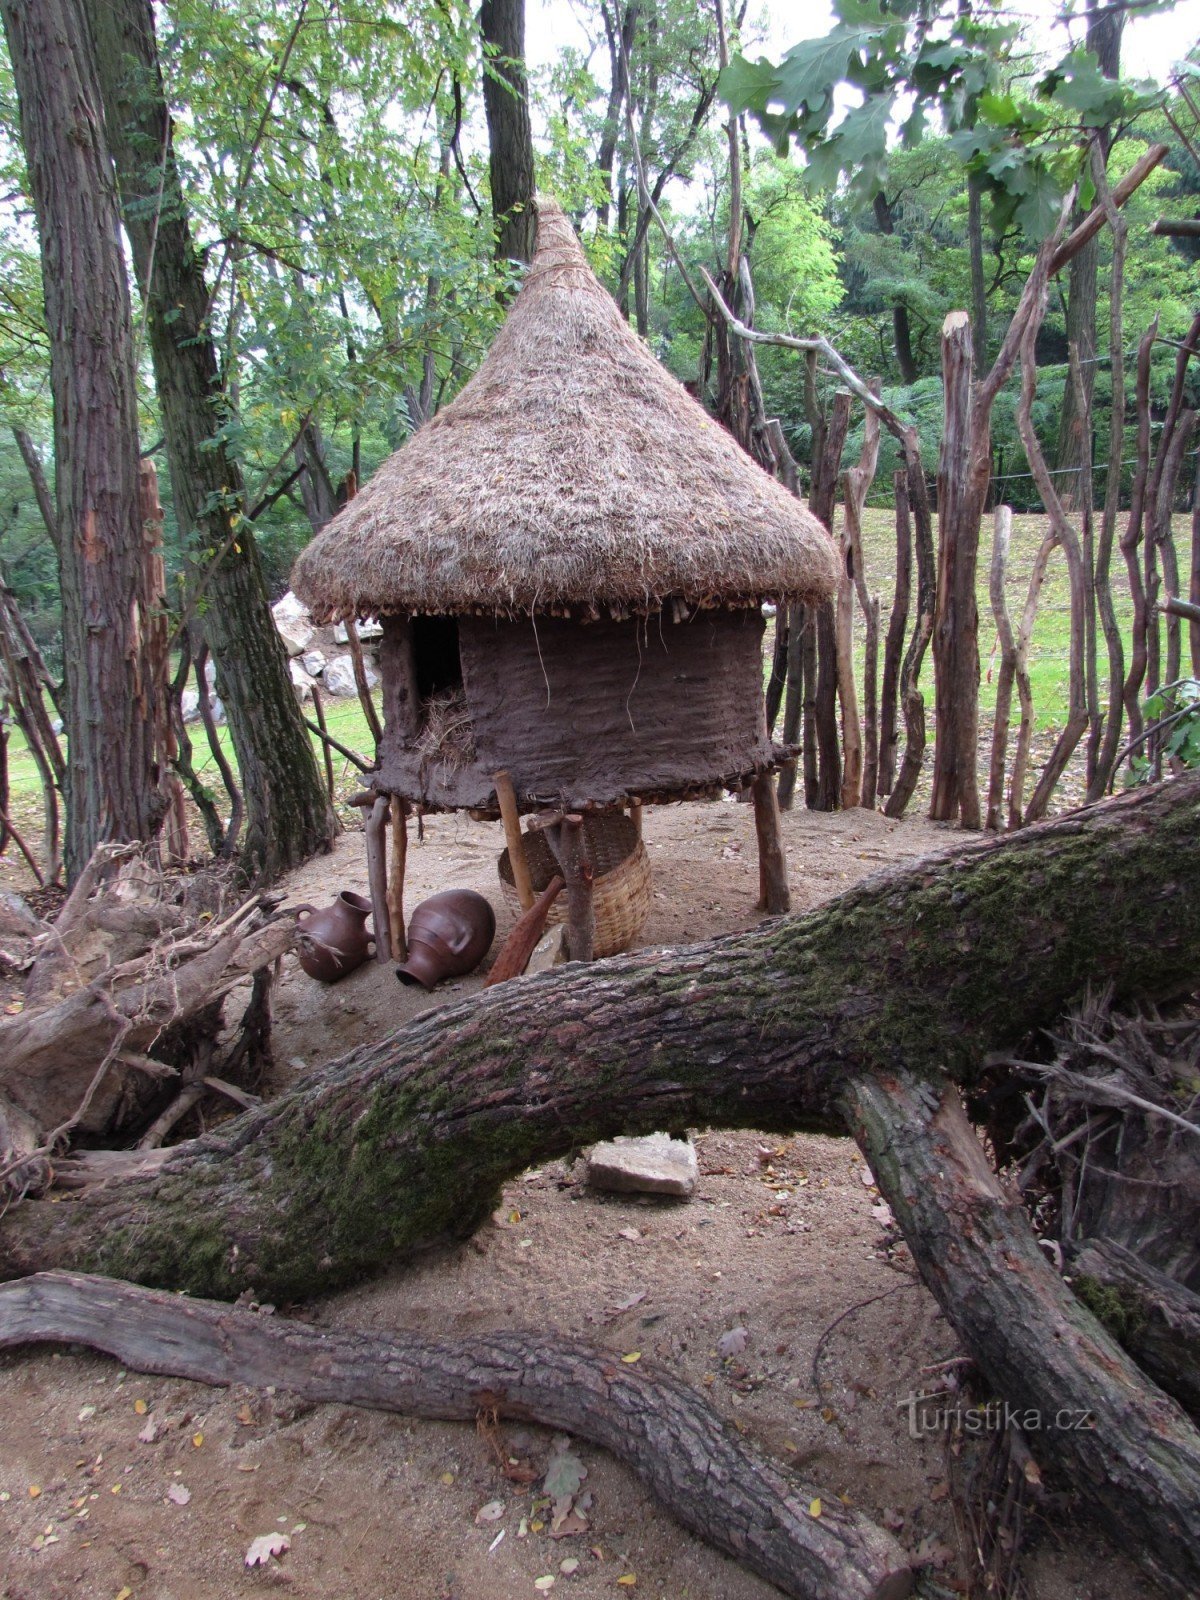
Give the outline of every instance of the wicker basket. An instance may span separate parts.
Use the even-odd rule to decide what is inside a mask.
[[[593,902],[595,921],[594,956],[601,959],[626,949],[639,935],[648,917],[651,905],[651,871],[648,855],[631,818],[619,811],[584,815],[584,831],[588,855],[594,869]],[[539,894],[561,870],[543,832],[524,834],[525,850],[534,891]],[[504,897],[518,917],[522,911],[513,880],[508,848],[499,857],[498,870]],[[560,894],[549,911],[548,924],[562,923],[566,915],[565,894]]]

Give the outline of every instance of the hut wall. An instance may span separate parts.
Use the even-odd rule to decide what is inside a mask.
[[[389,747],[397,753],[418,736],[420,729],[420,710],[410,620],[407,615],[389,615],[382,619],[383,635],[380,650],[380,665],[382,680],[382,698],[385,724],[384,753]]]
[[[681,624],[658,617],[586,624],[555,618],[506,620],[463,617],[458,624],[463,680],[474,731],[475,760],[455,771],[413,753],[409,691],[397,682],[407,661],[399,628],[388,620],[383,659],[388,720],[377,783],[430,806],[494,806],[492,773],[508,769],[522,803],[613,804],[634,796],[663,798],[746,777],[772,764],[773,750],[766,736],[762,694],[762,618],[757,610],[708,610]],[[387,647],[394,629],[396,650]]]
[[[770,762],[762,702],[762,616],[757,610],[701,612],[688,622],[673,623],[660,616],[585,624],[554,618],[530,619],[507,622],[463,618],[460,635],[464,673],[480,765],[491,770],[507,765],[519,794],[603,803],[630,795],[677,792]]]

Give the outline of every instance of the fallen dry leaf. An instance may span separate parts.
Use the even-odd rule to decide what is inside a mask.
[[[820,1518],[822,1514],[822,1503],[820,1498],[814,1498],[809,1505],[809,1514],[814,1518]]]
[[[578,1558],[571,1557],[563,1560],[560,1564],[560,1573],[567,1576],[571,1576],[579,1570],[581,1564]]]
[[[629,1588],[635,1587],[637,1583],[636,1575],[633,1573],[627,1573],[618,1577],[616,1581],[618,1585]]]
[[[544,1481],[544,1490],[553,1502],[570,1501],[579,1490],[587,1475],[587,1470],[578,1456],[565,1446],[555,1450],[547,1464]]]
[[[197,1432],[192,1437],[191,1443],[194,1448],[201,1448],[204,1442],[204,1436],[202,1432]]]
[[[173,1483],[167,1488],[167,1499],[174,1504],[180,1506],[185,1506],[190,1502],[191,1492],[183,1484]]]
[[[558,1539],[575,1536],[587,1531],[588,1525],[587,1519],[583,1516],[567,1502],[561,1512],[556,1511],[549,1530],[551,1538]]]
[[[621,1361],[626,1364],[634,1364],[641,1360],[641,1351],[632,1351],[622,1355]]]
[[[143,1399],[139,1398],[134,1401],[134,1410],[137,1415],[145,1415],[148,1409],[147,1402]]]
[[[615,1303],[607,1308],[607,1314],[610,1319],[636,1306],[646,1299],[648,1291],[641,1290]]]
[[[717,1341],[717,1349],[719,1356],[723,1359],[727,1359],[744,1351],[746,1347],[748,1338],[747,1331],[744,1327],[739,1325],[723,1334]]]
[[[278,1557],[290,1549],[290,1539],[285,1533],[273,1532],[254,1538],[248,1549],[244,1560],[246,1567],[267,1566],[272,1557]]]
[[[618,1230],[618,1236],[627,1240],[634,1242],[640,1241],[642,1237],[640,1230],[634,1227],[626,1227]]]
[[[477,1512],[474,1519],[476,1525],[485,1525],[498,1521],[503,1517],[505,1509],[504,1501],[499,1500],[492,1500],[483,1505]]]
[[[160,1428],[152,1414],[137,1436],[140,1442],[153,1443],[157,1441],[160,1435]]]
[[[545,1575],[534,1579],[534,1588],[540,1592],[547,1592],[554,1587],[555,1579],[553,1575]]]

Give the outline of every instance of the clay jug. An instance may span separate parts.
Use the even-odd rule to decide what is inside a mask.
[[[357,968],[367,959],[373,936],[366,923],[372,909],[370,899],[351,891],[342,891],[330,906],[318,911],[310,907],[301,907],[297,916],[297,950],[301,968],[312,977],[327,982],[336,981]]]
[[[422,902],[414,910],[408,930],[408,960],[395,969],[401,982],[418,984],[431,991],[439,981],[469,973],[479,964],[491,946],[495,931],[495,916],[490,903],[481,895],[471,890],[457,889],[439,893]]]

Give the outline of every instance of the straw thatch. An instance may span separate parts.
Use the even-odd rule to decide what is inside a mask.
[[[487,358],[459,395],[382,466],[359,494],[301,554],[292,583],[318,619],[402,611],[453,614],[482,609],[513,614],[570,606],[652,611],[672,596],[690,604],[752,604],[766,598],[821,598],[837,583],[837,557],[829,536],[799,502],[757,466],[645,348],[591,272],[570,223],[554,201],[541,200],[536,257]]]

